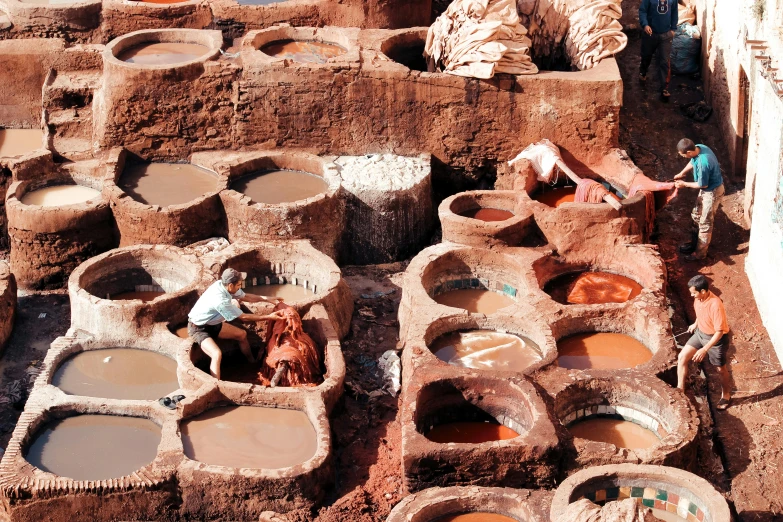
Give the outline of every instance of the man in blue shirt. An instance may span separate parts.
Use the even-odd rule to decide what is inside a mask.
[[[667,101],[670,95],[668,88],[671,76],[670,62],[671,46],[678,22],[678,8],[676,0],[642,0],[639,10],[639,19],[642,30],[641,53],[640,80],[645,82],[648,69],[655,54],[661,87],[662,100]]]
[[[699,194],[695,205],[692,211],[692,219],[697,229],[692,232],[692,242],[680,245],[680,251],[689,254],[685,257],[686,261],[704,260],[711,240],[714,222],[714,217],[725,191],[722,175],[718,159],[710,148],[703,144],[696,144],[691,140],[686,138],[679,141],[677,147],[679,155],[690,160],[683,170],[674,177],[676,188],[692,188],[699,189]],[[694,182],[687,182],[683,180],[689,172],[693,172]]]
[[[200,297],[188,315],[188,333],[192,340],[200,345],[203,352],[211,359],[210,374],[219,380],[222,352],[216,342],[215,338],[236,340],[242,352],[250,363],[257,361],[252,354],[245,330],[227,323],[237,319],[244,322],[254,322],[272,319],[280,319],[281,313],[277,312],[267,315],[263,315],[244,313],[240,308],[233,304],[232,299],[251,302],[268,302],[276,304],[279,298],[271,299],[263,296],[243,293],[242,283],[247,274],[228,267],[222,274],[221,279],[212,284]]]

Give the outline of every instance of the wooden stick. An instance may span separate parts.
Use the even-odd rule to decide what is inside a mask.
[[[562,159],[559,160],[557,160],[556,165],[573,181],[578,184],[582,179],[568,167]],[[622,206],[620,202],[609,194],[608,194],[603,197],[604,202],[608,203],[611,207],[618,211],[621,210]]]
[[[275,375],[271,378],[270,385],[272,387],[276,387],[280,380],[288,369],[288,363],[285,361],[281,361],[278,365]]]

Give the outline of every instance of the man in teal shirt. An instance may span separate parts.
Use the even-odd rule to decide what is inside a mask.
[[[642,0],[639,9],[639,19],[642,30],[640,80],[645,82],[648,69],[655,54],[662,98],[665,102],[670,96],[668,89],[671,76],[670,65],[670,59],[672,40],[678,25],[678,5],[676,0]]]
[[[704,260],[711,240],[714,223],[714,217],[721,200],[725,193],[722,175],[718,159],[710,148],[703,144],[695,144],[691,139],[683,138],[677,145],[679,155],[690,160],[684,169],[674,177],[676,188],[692,188],[699,189],[699,194],[695,205],[692,211],[692,218],[696,228],[692,233],[692,241],[680,246],[680,251],[689,254],[685,257],[686,261]],[[687,182],[683,180],[689,172],[693,172],[694,182]]]

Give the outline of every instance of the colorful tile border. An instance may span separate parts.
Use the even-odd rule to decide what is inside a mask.
[[[296,275],[284,274],[276,274],[271,276],[248,277],[244,282],[243,280],[242,288],[246,288],[248,286],[285,284],[289,284],[302,287],[310,290],[314,293],[317,293],[317,286],[315,282]]]
[[[509,284],[495,281],[490,281],[484,278],[464,278],[445,281],[439,284],[429,291],[430,298],[453,290],[468,289],[480,289],[489,290],[497,293],[506,295],[515,300],[518,294],[518,289]]]
[[[688,522],[700,522],[709,521],[702,509],[688,499],[662,489],[646,487],[624,486],[606,488],[587,494],[583,497],[597,504],[602,505],[608,502],[633,498],[640,504],[646,507],[667,511],[676,515]]]
[[[607,418],[632,422],[657,434],[659,438],[667,437],[668,433],[667,429],[658,420],[647,414],[638,410],[623,406],[603,405],[593,405],[588,407],[575,410],[564,417],[561,422],[564,426],[569,427],[573,424],[580,422],[592,417]]]

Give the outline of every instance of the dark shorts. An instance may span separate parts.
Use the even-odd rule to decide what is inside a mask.
[[[726,352],[728,347],[729,333],[723,335],[717,343],[709,349],[707,353],[709,361],[712,365],[720,367],[726,365]],[[713,335],[708,335],[702,332],[697,328],[686,344],[694,347],[698,349],[702,348],[709,342]]]
[[[205,339],[210,338],[217,339],[223,325],[223,322],[213,325],[196,325],[189,321],[187,328],[188,334],[193,341],[200,345]]]

